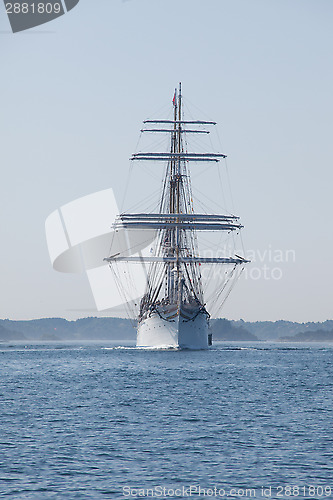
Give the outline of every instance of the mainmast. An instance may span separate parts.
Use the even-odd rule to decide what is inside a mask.
[[[173,100],[174,110],[174,126],[171,144],[171,164],[169,182],[169,206],[162,207],[162,212],[170,213],[175,215],[175,225],[165,229],[165,234],[164,241],[171,241],[171,248],[167,249],[166,255],[174,257],[174,261],[169,263],[167,272],[168,280],[167,286],[169,298],[179,306],[182,299],[182,290],[185,283],[181,262],[185,247],[190,254],[194,254],[197,249],[193,248],[189,248],[185,245],[186,237],[182,228],[180,216],[189,212],[184,194],[189,190],[184,188],[184,182],[188,182],[186,172],[186,165],[182,141],[183,129],[182,103],[181,84],[180,82],[178,92],[176,88]],[[195,278],[196,288],[196,294],[193,288],[193,295],[202,297],[202,293],[200,281],[200,275]],[[189,286],[193,286],[193,280],[189,279]],[[196,274],[198,274],[198,266],[195,264]]]

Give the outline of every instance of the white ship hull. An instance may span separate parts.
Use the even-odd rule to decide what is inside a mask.
[[[206,349],[210,346],[209,337],[209,323],[206,314],[200,313],[192,319],[188,320],[178,314],[172,319],[165,319],[155,312],[139,323],[137,333],[137,347],[143,347],[160,349],[167,348],[192,349]]]

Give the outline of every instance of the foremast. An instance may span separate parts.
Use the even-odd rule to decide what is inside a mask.
[[[190,242],[184,230],[181,229],[180,215],[193,212],[191,189],[189,177],[187,173],[187,166],[182,157],[184,153],[182,113],[182,104],[181,83],[178,91],[176,88],[173,100],[174,112],[174,118],[173,131],[171,139],[171,156],[169,174],[167,177],[167,183],[168,195],[164,197],[162,195],[161,213],[167,213],[174,216],[176,225],[170,228],[165,228],[162,234],[162,238],[165,243],[162,246],[162,250],[165,256],[175,259],[167,264],[167,297],[171,303],[177,304],[178,312],[180,308],[185,290],[190,290],[192,297],[190,298],[197,300],[203,307],[203,295],[201,283],[201,277],[198,263],[194,264],[191,269],[187,281],[184,275],[188,266],[181,266],[181,257],[185,257],[184,252],[186,252],[188,257],[197,254],[197,247],[196,242],[192,237]]]

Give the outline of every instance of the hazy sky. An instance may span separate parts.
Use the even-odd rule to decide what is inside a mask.
[[[315,321],[332,320],[333,242],[332,230],[333,30],[333,2],[328,0],[82,0],[77,7],[65,16],[33,30],[12,35],[2,2],[0,6],[1,81],[0,141],[1,177],[0,189],[1,245],[0,318],[21,319],[56,316],[72,319],[89,315],[104,315],[93,312],[94,302],[85,276],[57,273],[51,267],[45,240],[44,223],[47,216],[58,207],[79,197],[110,187],[122,194],[129,164],[128,159],[135,149],[142,120],[171,103],[174,87],[182,80],[185,97],[207,114],[198,118],[209,117],[217,121],[228,164],[236,213],[242,216],[244,243],[254,262],[235,288],[221,314],[229,319]]]

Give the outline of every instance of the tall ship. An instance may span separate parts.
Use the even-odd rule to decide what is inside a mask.
[[[180,83],[174,94],[171,119],[145,120],[142,132],[150,134],[166,134],[169,138],[169,150],[161,152],[140,152],[133,154],[131,160],[137,162],[157,162],[165,167],[158,210],[150,212],[121,213],[114,222],[114,231],[125,230],[129,235],[133,231],[149,231],[154,233],[154,254],[132,256],[127,253],[118,253],[105,258],[111,268],[124,261],[133,266],[140,264],[146,266],[146,285],[144,294],[138,302],[139,308],[137,322],[137,347],[153,348],[206,349],[213,344],[209,326],[210,313],[205,300],[203,269],[212,266],[229,269],[215,280],[217,288],[214,293],[217,298],[229,293],[227,284],[248,261],[241,255],[221,256],[217,250],[216,255],[204,256],[200,252],[198,235],[210,232],[231,234],[240,232],[242,227],[237,216],[230,214],[195,212],[196,207],[191,182],[191,167],[193,163],[208,164],[220,162],[227,155],[211,152],[190,152],[187,138],[210,133],[209,128],[215,126],[216,122],[184,119],[182,90]]]

